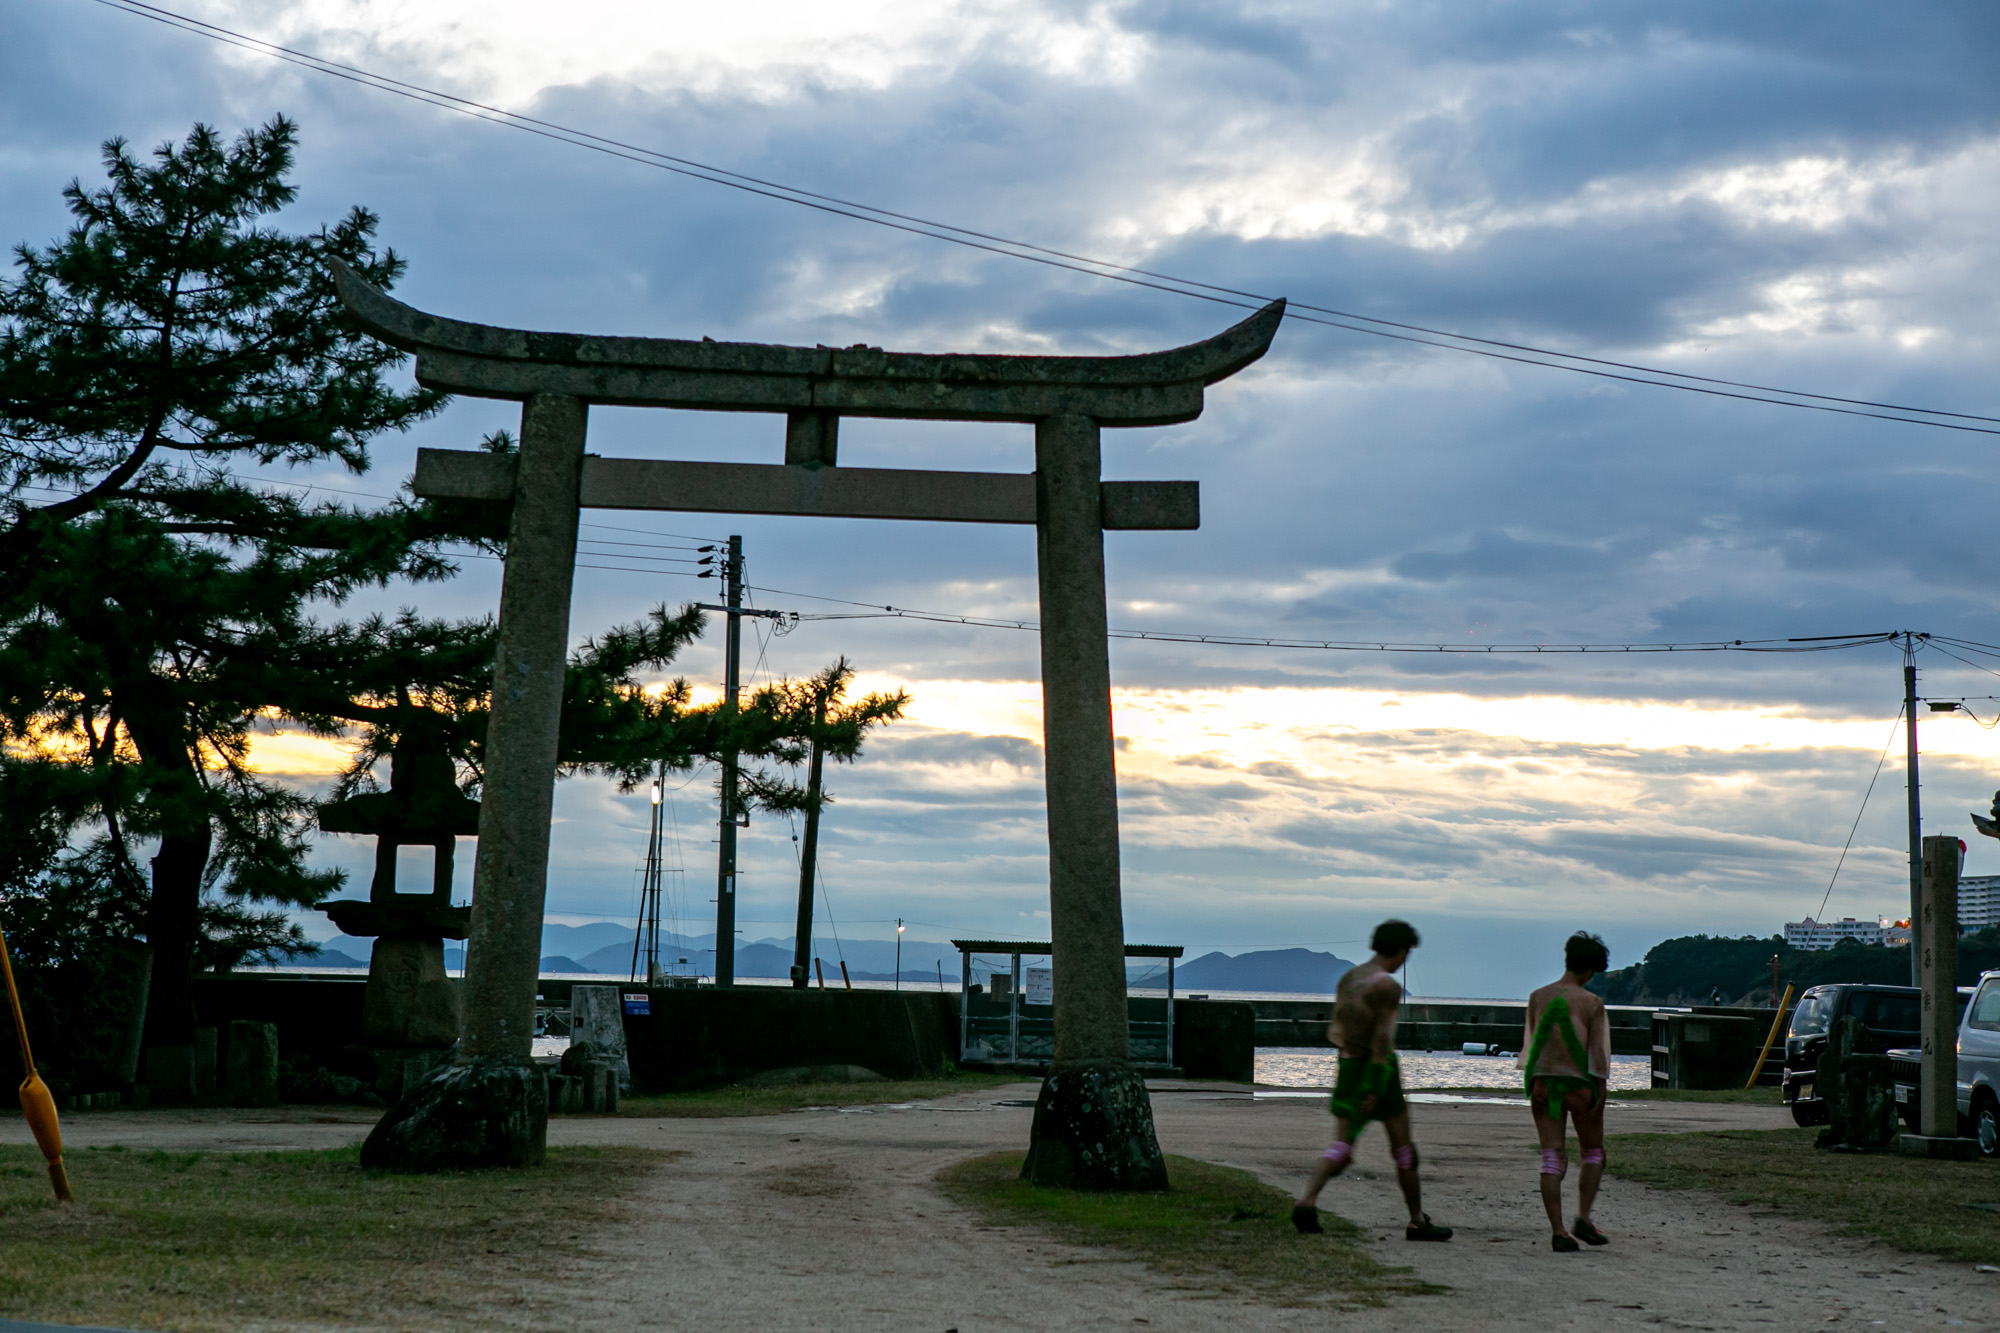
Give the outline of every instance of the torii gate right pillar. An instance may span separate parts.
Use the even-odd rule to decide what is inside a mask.
[[[1088,416],[1062,415],[1036,422],[1036,498],[1055,1032],[1053,1062],[1038,1098],[1023,1178],[1040,1185],[1106,1190],[1160,1190],[1168,1187],[1143,1078],[1130,1066],[1114,739],[1111,710],[1100,475],[1100,426]]]

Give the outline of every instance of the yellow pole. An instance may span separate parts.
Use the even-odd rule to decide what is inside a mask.
[[[19,1096],[26,1120],[48,1164],[48,1172],[58,1203],[74,1202],[63,1161],[60,1129],[53,1097],[37,1072],[3,933],[0,933],[0,975],[4,980],[26,1077],[20,1087]]]
[[[1772,1026],[1758,1058],[1745,1085],[1745,1091],[1754,1087],[1763,1069],[1765,1062],[1783,1024],[1794,988],[1792,983],[1787,983]]]

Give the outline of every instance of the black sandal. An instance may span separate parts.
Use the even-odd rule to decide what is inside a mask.
[[[1560,1233],[1554,1233],[1551,1239],[1551,1249],[1558,1253],[1572,1253],[1581,1250],[1577,1240],[1568,1235]]]
[[[1324,1234],[1318,1218],[1318,1209],[1313,1205],[1297,1204],[1292,1208],[1291,1219],[1296,1231],[1301,1234]]]
[[[1428,1214],[1424,1214],[1421,1223],[1411,1223],[1406,1225],[1406,1241],[1449,1241],[1453,1234],[1452,1229],[1432,1222]]]
[[[1580,1218],[1573,1223],[1572,1232],[1574,1237],[1591,1246],[1602,1246],[1608,1244],[1608,1239],[1588,1220]]]

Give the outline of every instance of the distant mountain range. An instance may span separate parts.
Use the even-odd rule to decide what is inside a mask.
[[[582,926],[546,925],[542,933],[542,973],[573,973],[625,977],[630,975],[635,934],[631,927],[610,923],[594,923]],[[844,957],[853,980],[893,980],[896,974],[897,951],[894,941],[864,940],[835,941],[821,936],[815,946],[831,984],[839,984],[839,960]],[[905,982],[943,979],[948,986],[958,982],[958,957],[949,943],[906,939],[900,959]],[[794,957],[792,940],[788,937],[739,943],[735,955],[736,975],[753,978],[787,978]],[[329,969],[368,968],[373,939],[338,935],[321,943],[317,955],[293,955],[273,960],[288,965]],[[661,964],[669,970],[714,975],[713,935],[683,936],[668,934],[661,938]],[[445,965],[453,970],[463,965],[463,942],[446,941]]]
[[[1176,990],[1189,992],[1228,991],[1284,992],[1314,994],[1332,994],[1341,975],[1354,964],[1335,955],[1299,948],[1253,951],[1233,956],[1213,951],[1176,967]]]
[[[1329,953],[1294,948],[1248,952],[1232,956],[1216,950],[1175,966],[1176,993],[1245,991],[1329,994],[1351,963]],[[629,977],[633,956],[634,930],[612,922],[579,926],[547,925],[543,930],[541,972]],[[839,959],[845,957],[852,980],[888,981],[896,978],[896,947],[893,941],[819,939],[815,944],[830,985],[839,983]],[[954,990],[960,981],[958,954],[948,943],[907,940],[903,947],[901,976],[904,983],[939,982]],[[735,974],[748,978],[787,978],[794,957],[792,939],[769,938],[738,945],[735,957]],[[713,935],[687,937],[671,935],[662,938],[661,962],[668,970],[707,976],[714,975]],[[295,955],[280,962],[327,969],[367,969],[373,940],[341,935],[324,942],[316,956]],[[1164,987],[1164,967],[1150,961],[1128,967],[1128,983],[1136,987]],[[444,954],[447,968],[462,967],[463,946],[448,940]],[[975,967],[974,980],[984,984],[989,967]]]

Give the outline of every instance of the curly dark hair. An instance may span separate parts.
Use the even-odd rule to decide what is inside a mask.
[[[1564,951],[1565,963],[1568,970],[1579,973],[1588,972],[1598,973],[1608,970],[1608,949],[1602,938],[1594,933],[1578,931],[1566,941]]]
[[[1420,944],[1419,933],[1408,923],[1398,919],[1390,919],[1377,926],[1370,941],[1370,946],[1377,955],[1392,955],[1409,951]]]

